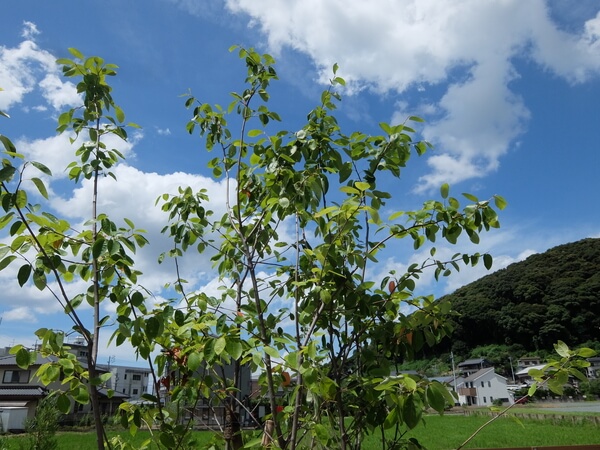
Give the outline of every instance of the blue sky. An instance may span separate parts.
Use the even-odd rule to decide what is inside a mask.
[[[401,122],[409,115],[420,115],[427,121],[419,133],[434,144],[436,150],[409,164],[392,207],[410,210],[436,194],[442,182],[450,183],[452,193],[469,192],[483,199],[500,193],[510,204],[501,214],[502,228],[484,237],[478,249],[462,242],[460,249],[493,253],[495,270],[556,245],[589,237],[600,237],[600,11],[600,0],[571,1],[509,0],[501,2],[412,0],[287,0],[197,0],[150,0],[143,2],[52,2],[40,1],[15,2],[4,8],[0,41],[0,108],[12,117],[0,121],[0,133],[9,136],[23,153],[50,166],[57,176],[51,185],[56,195],[50,207],[76,224],[83,221],[89,209],[89,186],[71,186],[64,180],[64,168],[71,160],[67,137],[54,134],[58,113],[80,101],[53,61],[68,56],[67,47],[76,47],[88,56],[97,55],[121,67],[113,82],[115,98],[130,120],[143,126],[122,149],[128,161],[115,169],[119,182],[102,185],[101,204],[114,218],[127,217],[147,230],[152,245],[139,254],[144,285],[160,296],[163,284],[173,278],[172,272],[155,264],[157,255],[169,245],[158,233],[165,218],[152,206],[160,193],[173,192],[179,184],[209,189],[213,209],[223,209],[223,189],[206,168],[208,157],[197,137],[189,137],[184,128],[189,116],[180,96],[189,90],[204,102],[229,104],[229,92],[242,89],[244,69],[237,57],[226,50],[235,43],[275,55],[280,79],[273,87],[271,107],[283,117],[285,130],[300,128],[307,112],[317,103],[335,62],[349,85],[337,116],[345,129],[378,133],[378,122]],[[16,343],[33,344],[33,331],[39,327],[68,328],[52,298],[30,286],[20,290],[10,270],[0,273],[3,292],[0,296],[0,346]],[[196,286],[209,292],[218,286],[206,257],[190,256],[184,267],[185,275]],[[461,272],[436,286],[429,275],[423,278],[422,293],[444,294],[487,273],[482,266]],[[404,266],[423,257],[401,248],[390,251],[374,271],[376,276]],[[101,362],[114,354],[119,364],[132,363],[127,349],[102,349]],[[437,255],[453,254],[456,249],[441,246]]]

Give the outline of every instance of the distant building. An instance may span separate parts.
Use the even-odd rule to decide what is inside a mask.
[[[540,365],[542,362],[541,358],[536,356],[531,356],[533,357],[522,357],[518,359],[517,364],[517,369],[518,371],[526,368],[530,368],[534,366]]]
[[[595,379],[600,378],[600,357],[592,357],[587,359],[587,360],[590,364],[590,365],[587,369],[587,377],[591,379]]]
[[[113,374],[107,383],[107,388],[111,389],[120,394],[125,395],[131,400],[139,400],[142,395],[149,392],[149,382],[151,371],[145,368],[125,366],[115,365],[97,365],[98,368],[106,372]]]
[[[17,364],[15,355],[4,356],[0,357],[0,415],[15,413],[19,410],[27,411],[23,415],[20,425],[13,428],[23,429],[23,419],[34,418],[38,402],[52,391],[60,391],[66,388],[59,380],[46,386],[34,375],[42,364],[59,361],[54,356],[44,357],[38,354],[35,362],[27,369],[21,369]],[[109,399],[107,390],[101,387],[98,391],[102,414],[110,414],[117,410],[118,406],[127,396],[116,393]],[[72,422],[76,422],[83,416],[91,412],[91,404],[80,404],[73,401],[70,412],[62,419]]]
[[[469,359],[458,364],[458,371],[464,376],[468,376],[472,374],[477,372],[482,369],[492,367],[492,364],[484,358],[476,358],[472,359]]]
[[[517,384],[530,385],[533,381],[532,377],[529,374],[530,369],[543,370],[546,364],[537,364],[539,365],[530,366],[523,368],[519,370],[515,373],[515,377],[517,382]]]
[[[507,379],[496,373],[493,367],[487,367],[479,370],[463,379],[458,386],[459,399],[461,403],[469,405],[484,406],[491,406],[495,400],[500,400],[504,403],[512,404],[513,400],[508,391],[507,386]]]

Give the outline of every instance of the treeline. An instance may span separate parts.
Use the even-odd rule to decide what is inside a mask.
[[[455,314],[453,320],[455,328],[452,338],[444,341],[437,349],[439,356],[452,350],[459,358],[471,357],[474,348],[485,346],[498,346],[528,353],[544,353],[551,350],[558,340],[564,341],[571,347],[584,345],[595,347],[600,339],[600,240],[591,238],[553,248],[544,253],[533,255],[523,261],[484,277],[440,299],[440,301],[450,301]]]

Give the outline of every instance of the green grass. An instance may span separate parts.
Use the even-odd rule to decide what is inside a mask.
[[[600,444],[600,428],[592,423],[571,424],[570,422],[558,425],[546,420],[522,420],[518,422],[511,418],[499,418],[487,427],[464,448],[493,448],[546,445]],[[441,417],[436,415],[425,417],[425,425],[416,428],[405,437],[416,437],[419,442],[430,450],[447,450],[456,448],[466,440],[476,429],[487,421],[491,417],[475,416],[449,415]],[[371,435],[363,447],[366,450],[377,450],[381,449],[380,438]]]
[[[549,420],[523,420],[519,423],[512,418],[500,418],[485,429],[465,448],[495,448],[525,446],[593,444],[600,444],[600,427],[588,422],[573,424],[569,421],[557,425]],[[454,449],[463,442],[481,425],[490,418],[479,416],[446,415],[442,417],[435,415],[425,417],[425,424],[418,427],[405,437],[415,437],[430,450],[447,450]],[[95,450],[95,434],[91,432],[61,432],[58,436],[59,445],[58,450]],[[380,435],[367,436],[363,446],[364,450],[381,450]],[[139,432],[134,439],[126,432],[121,432],[120,435],[134,443],[140,443],[148,437],[148,432]],[[212,432],[196,432],[195,435],[199,442],[198,448],[202,448],[202,443],[210,442]],[[18,450],[21,436],[9,437],[10,450]],[[111,437],[117,432],[110,432]]]

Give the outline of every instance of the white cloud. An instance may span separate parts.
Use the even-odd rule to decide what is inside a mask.
[[[171,130],[168,128],[164,129],[160,128],[157,128],[157,132],[159,135],[166,136],[171,135]]]
[[[0,110],[8,110],[13,106],[22,102],[25,95],[37,89],[53,108],[57,109],[67,106],[73,106],[82,103],[73,84],[67,81],[63,82],[59,77],[59,68],[55,62],[55,57],[47,51],[39,48],[33,39],[39,32],[34,24],[30,22],[25,22],[22,36],[26,39],[14,48],[0,47],[0,86],[3,90],[0,94]]]
[[[585,22],[582,32],[578,35],[570,34],[556,28],[554,24],[548,21],[532,21],[533,56],[538,63],[573,83],[585,81],[591,77],[597,75],[600,70],[600,11],[595,17]]]
[[[20,152],[25,155],[27,160],[37,161],[45,165],[51,170],[54,180],[68,178],[67,166],[76,159],[74,155],[76,149],[80,147],[85,141],[86,136],[82,135],[76,138],[73,143],[69,142],[71,138],[75,138],[74,134],[66,132],[59,135],[45,138],[30,140],[26,138],[22,138],[15,141],[15,145]],[[108,149],[116,149],[122,153],[127,159],[135,159],[135,154],[132,149],[144,136],[140,133],[134,133],[128,141],[124,141],[118,137],[112,134],[106,134],[102,140]]]
[[[65,107],[69,107],[81,104],[81,99],[74,84],[68,81],[64,82],[58,75],[57,73],[49,73],[40,81],[39,86],[42,91],[43,96],[54,109],[58,111]]]
[[[468,0],[440,3],[434,0],[364,2],[360,0],[292,0],[285,2],[274,0],[227,0],[227,6],[232,12],[248,14],[249,25],[262,31],[270,51],[278,53],[286,47],[306,54],[313,60],[322,81],[330,79],[332,66],[336,61],[340,66],[340,75],[349,82],[353,90],[368,88],[380,93],[428,90],[426,86],[447,84],[445,93],[424,111],[443,112],[425,128],[425,137],[433,141],[438,151],[429,159],[430,173],[421,178],[418,190],[428,190],[446,181],[455,183],[474,177],[481,177],[496,169],[501,158],[524,130],[529,114],[521,99],[511,91],[510,82],[518,77],[511,60],[532,56],[540,65],[571,82],[584,81],[600,73],[600,13],[586,21],[582,28],[569,32],[560,30],[542,0],[490,2]],[[405,109],[422,109],[413,105]],[[463,72],[468,78],[460,79]]]
[[[23,25],[24,26],[22,31],[21,36],[26,39],[33,39],[36,35],[40,34],[40,32],[35,24],[29,21],[25,21],[24,20]]]
[[[171,240],[159,232],[166,224],[167,214],[161,211],[155,204],[156,200],[165,193],[177,194],[179,187],[189,186],[195,191],[206,189],[211,199],[204,205],[206,209],[214,211],[214,218],[220,218],[224,212],[226,190],[223,183],[206,177],[179,172],[170,174],[145,173],[133,167],[122,164],[113,169],[118,182],[109,177],[100,179],[98,203],[99,212],[107,213],[112,220],[121,225],[124,217],[134,222],[137,227],[145,229],[151,245],[138,250],[135,258],[137,268],[145,274],[140,283],[152,291],[160,292],[165,284],[176,278],[173,266],[168,257],[161,266],[157,262],[159,254],[172,248]],[[86,179],[68,198],[56,198],[51,205],[61,216],[68,218],[73,222],[85,221],[91,211],[92,183]],[[182,277],[188,280],[192,287],[211,269],[210,257],[191,250],[180,262]]]

